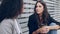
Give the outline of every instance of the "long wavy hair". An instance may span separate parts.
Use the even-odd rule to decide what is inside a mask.
[[[23,6],[23,0],[3,0],[0,6],[0,23],[3,19],[8,18],[13,18],[18,15],[21,14]]]
[[[43,25],[47,25],[48,21],[47,19],[50,17],[48,17],[49,15],[47,8],[47,7],[44,1],[37,1],[34,8],[34,13],[36,17],[38,23],[38,27],[42,26]],[[41,17],[37,14],[36,10],[36,6],[38,2],[42,4],[44,7],[44,9],[42,15],[42,19],[39,18]]]

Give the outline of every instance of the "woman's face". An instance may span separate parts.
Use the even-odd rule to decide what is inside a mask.
[[[38,2],[36,6],[36,10],[37,14],[42,14],[44,9],[43,5],[42,4]]]

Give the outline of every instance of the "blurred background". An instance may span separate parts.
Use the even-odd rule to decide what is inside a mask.
[[[21,34],[28,34],[29,32],[28,25],[27,27],[29,16],[34,13],[34,8],[36,1],[37,0],[23,0],[24,2],[24,12],[20,15],[19,15],[17,20],[18,22],[19,28],[21,26],[22,31],[23,33]],[[60,0],[42,0],[45,1],[47,5],[48,11],[51,16],[52,17],[59,22],[60,22]],[[57,30],[57,34],[60,34],[60,30]],[[0,5],[2,2],[1,1],[3,0],[0,0]]]

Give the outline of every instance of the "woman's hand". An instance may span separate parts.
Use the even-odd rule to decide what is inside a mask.
[[[43,27],[38,29],[36,32],[39,33],[48,33],[50,29],[50,27],[48,26],[43,26]]]

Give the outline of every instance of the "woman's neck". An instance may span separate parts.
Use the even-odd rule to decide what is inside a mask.
[[[42,17],[42,13],[38,15],[40,16],[41,17]]]

